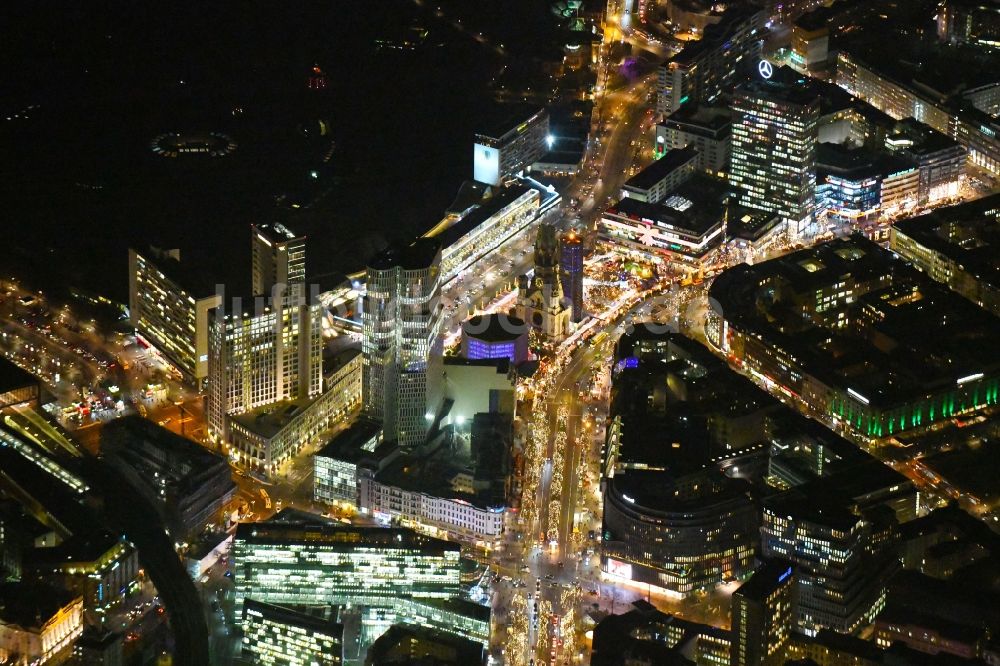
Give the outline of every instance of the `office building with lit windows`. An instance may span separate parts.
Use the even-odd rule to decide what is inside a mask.
[[[1000,44],[1000,7],[996,3],[985,0],[944,0],[940,5],[937,17],[937,34],[939,40],[953,44],[970,44],[988,48],[997,48]]]
[[[709,290],[710,301],[719,304],[709,312],[706,330],[709,340],[764,388],[806,405],[834,425],[862,437],[880,438],[996,403],[1000,394],[1000,352],[991,341],[999,338],[1000,328],[994,315],[961,298],[874,243],[856,237],[834,241],[751,266],[735,266],[718,275]]]
[[[737,202],[744,207],[780,213],[792,237],[798,237],[814,228],[816,197],[816,152],[820,106],[818,93],[810,82],[786,66],[775,70],[767,78],[759,74],[749,82],[737,88],[732,104],[733,114],[729,182]]]
[[[440,370],[443,348],[440,294],[441,286],[441,245],[435,238],[420,238],[407,245],[392,245],[371,259],[366,270],[366,292],[363,298],[362,313],[363,336],[362,347],[364,368],[363,385],[363,408],[366,415],[382,423],[385,437],[407,447],[421,445],[438,409]]]
[[[706,26],[702,39],[687,43],[684,49],[659,69],[657,112],[666,117],[686,104],[716,104],[731,93],[733,89],[756,65],[760,52],[766,18],[764,12],[757,8],[730,5],[717,23]]]
[[[329,607],[322,613],[309,613],[249,598],[243,601],[242,629],[242,656],[261,666],[337,666],[343,663],[343,625],[326,616],[332,614],[333,609]]]
[[[695,159],[695,169],[717,175],[724,174],[729,168],[729,149],[731,130],[731,112],[727,107],[700,106],[691,104],[682,107],[664,118],[656,127],[655,155],[662,156],[668,151],[689,147],[693,147],[697,152]]]
[[[973,303],[1000,316],[1000,271],[995,260],[997,231],[1000,226],[1000,195],[992,195],[975,201],[939,209],[924,215],[899,221],[893,225],[890,238],[891,249],[933,279],[944,284]]]
[[[313,475],[314,501],[326,504],[332,504],[354,509],[358,508],[359,479],[366,474],[371,475],[399,454],[398,446],[390,442],[383,442],[381,424],[361,417],[349,427],[336,435],[313,455]]]
[[[374,606],[390,605],[400,598],[426,598],[449,599],[459,592],[460,545],[422,535],[404,528],[349,527],[338,523],[272,520],[264,523],[242,523],[237,527],[232,552],[232,567],[238,605],[246,598],[274,604],[315,606],[328,604]]]
[[[132,248],[129,252],[129,310],[130,320],[140,344],[151,347],[181,372],[189,382],[201,387],[208,377],[209,325],[212,309],[221,304],[222,296],[217,293],[216,281],[192,265],[181,261],[180,250],[161,250],[154,248],[139,250]]]
[[[697,152],[693,146],[669,150],[664,154],[624,183],[621,196],[652,204],[662,201],[668,193],[674,190],[687,180],[694,174]]]
[[[252,293],[256,295],[269,294],[275,286],[305,283],[306,238],[296,234],[281,223],[251,225],[252,270]]]
[[[847,50],[841,50],[838,55],[836,84],[896,119],[912,118],[953,139],[967,150],[970,164],[1000,174],[1000,122],[996,117],[996,106],[991,97],[981,98],[975,87],[963,88],[963,82],[947,76],[949,87],[940,91],[935,89],[942,82],[910,70],[899,70],[903,60],[897,53],[888,58],[876,56],[878,64],[873,60],[862,57]],[[955,88],[961,89],[958,93],[952,93]]]
[[[270,474],[278,465],[294,456],[304,447],[316,441],[321,434],[351,414],[360,403],[362,380],[362,360],[359,350],[349,350],[338,359],[338,365],[327,377],[325,391],[316,397],[307,397],[267,404],[240,414],[231,414],[226,417],[228,440],[231,456],[245,465],[264,474]]]
[[[919,186],[917,197],[919,203],[935,202],[941,199],[957,197],[965,177],[968,153],[965,148],[953,139],[912,118],[906,118],[894,124],[892,131],[885,137],[885,148],[906,157],[914,163],[919,172]]]
[[[818,213],[835,222],[846,223],[858,223],[875,220],[880,213],[910,207],[917,203],[919,195],[919,173],[916,163],[903,156],[895,156],[862,148],[850,148],[844,144],[820,143],[817,148],[817,188],[816,192]]]
[[[730,664],[734,666],[778,666],[785,663],[786,647],[796,626],[796,580],[794,567],[785,561],[768,561],[734,592],[731,601],[732,649]]]
[[[210,319],[209,340],[209,385],[207,415],[210,436],[224,442],[229,442],[228,417],[281,401],[316,398],[322,391],[322,322],[323,308],[319,302],[308,303],[304,284],[292,284],[287,291],[273,297],[233,298],[230,303],[217,308]]]
[[[820,493],[814,485],[795,488],[765,499],[761,529],[761,556],[794,563],[797,597],[795,622],[801,632],[811,635],[824,628],[850,634],[871,623],[885,605],[888,581],[899,567],[895,554],[896,519],[890,510],[878,507],[855,513],[836,489],[826,485]]]
[[[534,163],[547,152],[547,139],[549,135],[549,114],[547,109],[530,108],[526,108],[509,116],[490,129],[475,133],[473,167],[474,165],[474,180],[491,185],[498,185],[512,178],[520,172]]]

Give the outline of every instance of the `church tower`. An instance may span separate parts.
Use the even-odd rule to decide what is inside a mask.
[[[571,310],[564,298],[560,277],[559,264],[559,243],[555,227],[547,224],[543,224],[539,227],[534,250],[534,275],[530,278],[526,275],[519,276],[516,315],[541,333],[548,341],[559,341],[565,338],[569,333]]]

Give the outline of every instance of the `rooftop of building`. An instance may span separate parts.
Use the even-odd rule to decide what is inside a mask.
[[[427,554],[443,554],[447,552],[460,552],[459,544],[427,536],[406,528],[393,528],[350,526],[338,523],[324,524],[314,520],[293,520],[289,522],[278,520],[253,523],[239,523],[234,537],[237,542],[283,544],[312,544],[345,550],[376,547],[388,549],[418,550]]]
[[[339,350],[333,353],[327,354],[325,348],[323,358],[323,374],[327,377],[338,372],[346,366],[352,361],[360,356],[362,352],[360,348],[355,346],[350,346]]]
[[[206,475],[226,475],[231,477],[231,470],[225,458],[190,440],[137,415],[132,415],[113,420],[103,426],[101,436],[102,455],[110,456],[149,475],[148,482],[155,483],[152,473],[159,474],[167,485],[181,495],[198,492],[203,487]]]
[[[851,60],[862,64],[888,80],[920,93],[937,102],[946,102],[968,89],[998,83],[996,74],[1000,67],[1000,56],[995,52],[969,45],[940,44],[933,33],[918,36],[904,21],[888,29],[877,29],[853,32],[841,42],[841,50],[846,52]]]
[[[476,339],[493,343],[513,341],[527,334],[527,327],[524,321],[514,316],[503,313],[488,313],[475,315],[466,320],[462,325],[463,334]]]
[[[151,263],[168,278],[191,296],[197,299],[206,298],[215,295],[220,281],[218,275],[209,269],[207,264],[185,259],[186,253],[182,253],[180,249],[163,249],[156,247],[145,247],[132,250]]]
[[[494,190],[492,195],[482,199],[480,203],[464,216],[449,226],[442,228],[440,224],[430,231],[425,237],[435,239],[444,248],[451,246],[467,234],[474,230],[498,212],[532,190],[529,186],[519,183]]]
[[[718,441],[725,436],[714,429],[716,424],[728,419],[771,412],[780,407],[777,401],[745,377],[734,372],[699,343],[675,333],[656,333],[639,326],[635,332],[621,338],[616,355],[611,411],[612,418],[621,418],[623,425],[618,451],[619,466],[664,470],[676,477],[714,466],[721,450],[728,450],[728,442]]]
[[[728,209],[727,226],[727,233],[730,238],[738,238],[753,241],[758,240],[781,223],[781,217],[779,213],[745,207],[730,201]]]
[[[730,324],[792,354],[804,370],[830,386],[861,395],[866,403],[881,408],[907,403],[980,372],[1000,373],[1000,349],[989,341],[1000,339],[1000,320],[946,289],[877,245],[859,237],[833,241],[758,264],[732,267],[715,278],[709,294],[722,309]],[[816,295],[856,287],[850,303],[843,297],[837,307],[847,314],[847,326],[835,327],[824,323],[832,316],[824,310],[824,321],[803,314],[816,305]],[[931,339],[926,331],[936,332]]]
[[[746,22],[756,20],[758,28],[762,29],[764,25],[764,14],[760,8],[730,4],[722,14],[718,22],[711,23],[706,26],[701,40],[690,42],[670,61],[685,65],[691,65],[706,53],[718,48],[722,48],[743,26]]]
[[[546,109],[530,104],[512,104],[498,106],[493,114],[493,118],[487,119],[482,130],[476,132],[476,140],[488,140],[493,143],[506,139],[508,134],[519,131],[521,127],[529,123],[537,117],[547,117]]]
[[[952,621],[939,616],[932,612],[922,611],[896,604],[889,604],[875,619],[876,623],[886,625],[894,625],[905,631],[911,627],[915,627],[937,633],[942,638],[964,644],[976,644],[989,636],[985,626],[973,626]]]
[[[481,203],[491,195],[495,186],[490,184],[472,180],[465,180],[460,186],[455,198],[446,210],[446,216],[461,216],[477,205]],[[430,231],[427,235],[431,235]]]
[[[24,370],[6,358],[0,357],[0,393],[5,393],[14,390],[32,386],[38,386],[40,382],[35,376]]]
[[[432,453],[413,453],[403,454],[391,461],[382,469],[376,473],[376,479],[379,483],[412,492],[419,492],[435,497],[463,502],[481,509],[493,509],[502,510],[505,504],[501,489],[491,486],[480,491],[472,493],[456,488],[454,481],[460,475],[476,476],[473,461],[464,455],[444,445]]]
[[[817,144],[816,159],[817,180],[821,181],[823,176],[831,175],[848,180],[859,180],[886,176],[910,169],[915,169],[916,165],[906,157],[861,147],[853,147],[842,144],[825,142]]]
[[[668,517],[680,514],[689,519],[701,512],[718,512],[720,506],[731,506],[734,501],[749,504],[750,484],[746,480],[728,477],[716,468],[707,466],[695,472],[685,469],[676,469],[671,465],[663,469],[626,469],[617,472],[606,481],[608,488],[605,495],[624,499],[626,506],[654,520],[660,516]]]
[[[906,118],[896,122],[892,127],[892,132],[887,138],[887,142],[899,145],[901,149],[916,156],[928,155],[947,150],[964,150],[960,144],[952,138],[913,118]]]
[[[850,532],[861,521],[860,517],[852,513],[847,502],[841,497],[829,497],[814,491],[814,487],[806,485],[793,488],[764,499],[764,507],[775,515],[809,523],[842,532]]]
[[[646,220],[671,227],[698,236],[706,234],[721,224],[725,211],[728,189],[724,181],[701,173],[695,173],[683,184],[668,194],[662,202],[650,203],[627,197],[608,208],[608,214],[616,214],[636,220]]]
[[[409,624],[394,624],[369,647],[366,663],[392,665],[410,665],[419,666],[423,664],[438,666],[478,666],[485,663],[485,648],[480,642],[437,629]]]
[[[40,583],[39,582],[14,582],[0,583],[0,622],[10,625],[15,625],[27,630],[39,631],[46,622],[79,596],[64,589]]]
[[[791,564],[780,560],[772,559],[766,561],[754,571],[750,578],[733,593],[747,599],[760,602],[765,600],[770,594],[793,575],[793,568]]]
[[[316,452],[316,456],[354,462],[358,462],[367,457],[371,457],[377,460],[384,458],[399,448],[394,442],[376,441],[383,429],[379,422],[361,417],[345,430],[338,433]],[[374,440],[378,443],[372,451],[367,450],[363,447]]]
[[[292,400],[286,400],[261,406],[255,409],[239,414],[234,414],[226,417],[231,421],[245,428],[249,431],[267,440],[273,438],[289,425],[293,420],[311,407],[320,397],[305,397]]]
[[[899,221],[894,224],[896,230],[923,246],[946,257],[959,265],[971,275],[987,284],[1000,287],[1000,255],[997,251],[1000,246],[1000,193],[970,202],[938,209],[924,215]]]
[[[774,68],[770,78],[755,76],[736,88],[736,96],[751,99],[765,99],[769,101],[804,107],[816,104],[817,112],[823,97],[819,88],[813,79],[799,73],[787,66]]]
[[[815,636],[810,638],[800,634],[795,634],[794,640],[803,641],[823,646],[835,654],[856,656],[862,658],[867,663],[883,663],[883,652],[874,642],[848,635],[828,629],[820,629]]]
[[[122,642],[125,635],[87,624],[77,641],[76,645],[81,648],[102,651]]]
[[[698,151],[692,145],[687,147],[669,150],[665,154],[625,182],[624,187],[639,190],[647,190],[657,184],[679,168],[692,162],[697,157]]]
[[[644,599],[633,602],[631,610],[619,615],[610,615],[601,620],[593,630],[593,651],[591,663],[595,666],[610,666],[621,664],[624,654],[646,660],[639,663],[654,663],[662,666],[690,663],[674,648],[686,642],[685,638],[696,635],[709,636],[719,641],[728,642],[730,638],[730,631],[685,620],[662,612]],[[668,645],[669,628],[681,631],[683,637],[676,644]]]
[[[692,125],[708,129],[714,132],[719,132],[731,126],[732,118],[732,111],[727,107],[690,104],[683,105],[678,109],[667,116],[661,124],[668,125],[674,124],[687,125]]]
[[[259,601],[247,596],[243,601],[243,617],[256,614],[274,622],[293,627],[297,627],[329,636],[343,636],[343,625],[336,622],[331,618],[276,604]]]
[[[32,551],[31,557],[32,563],[47,564],[57,564],[64,565],[69,562],[76,564],[83,564],[95,562],[123,542],[123,537],[119,536],[95,526],[94,528],[77,532],[58,545],[51,547],[37,548]]]
[[[251,229],[271,244],[286,243],[293,240],[304,240],[305,236],[296,233],[283,224],[277,223],[271,223],[253,224]]]
[[[387,270],[398,267],[404,270],[420,270],[430,268],[440,255],[442,244],[438,239],[420,237],[408,243],[395,243],[390,245],[370,259],[367,265],[369,270]]]

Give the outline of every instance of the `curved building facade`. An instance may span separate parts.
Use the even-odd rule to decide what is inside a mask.
[[[759,540],[759,518],[746,481],[728,478],[715,468],[668,483],[661,472],[629,470],[606,479],[604,512],[602,569],[607,573],[638,582],[657,586],[680,596],[746,576],[752,571],[756,545]]]

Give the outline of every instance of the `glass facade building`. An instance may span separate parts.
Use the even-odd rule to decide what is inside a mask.
[[[422,444],[430,423],[426,414],[433,414],[438,402],[440,369],[443,347],[440,294],[441,286],[441,244],[436,239],[420,238],[405,246],[391,246],[369,261],[366,271],[366,292],[363,299],[362,318],[363,333],[362,346],[364,368],[363,385],[363,407],[366,415],[382,422],[386,439],[398,441],[403,447]]]
[[[242,657],[259,666],[337,666],[343,663],[343,625],[322,617],[247,598],[243,606],[243,624]]]
[[[793,236],[803,235],[815,223],[816,189],[816,150],[818,138],[819,98],[806,79],[787,67],[782,67],[766,78],[762,75],[736,89],[734,95],[729,182],[740,206],[779,213]]]
[[[246,597],[277,604],[309,605],[343,604],[380,606],[407,597],[448,599],[458,593],[460,545],[424,536],[407,529],[347,527],[340,525],[271,522],[266,523],[241,523],[237,529],[233,547],[232,564],[238,604]]]

